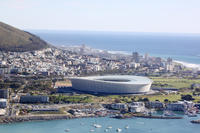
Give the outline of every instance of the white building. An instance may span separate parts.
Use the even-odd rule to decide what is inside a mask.
[[[0,116],[4,116],[6,113],[6,109],[0,109]]]
[[[72,83],[72,87],[75,89],[83,91],[98,93],[102,93],[121,94],[142,93],[146,93],[150,91],[150,89],[152,82],[153,81],[146,77],[137,76],[123,75],[114,75],[110,76],[98,76],[82,77],[78,77],[70,78],[70,79]]]
[[[129,108],[130,112],[137,113],[146,111],[145,110],[145,104],[142,102],[133,102],[130,106],[129,104]]]

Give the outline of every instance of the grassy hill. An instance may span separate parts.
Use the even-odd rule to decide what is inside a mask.
[[[0,51],[5,51],[20,52],[31,51],[43,49],[49,47],[49,45],[44,41],[38,37],[28,32],[23,31],[13,27],[4,23],[0,22]]]

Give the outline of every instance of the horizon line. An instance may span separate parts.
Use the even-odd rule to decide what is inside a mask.
[[[115,30],[117,31],[113,30],[85,30],[81,29],[83,30],[73,29],[32,29],[26,28],[28,29],[23,29],[21,30],[28,31],[54,31],[59,32],[57,31],[62,32],[68,32],[66,31],[73,32],[103,32],[118,33],[145,33],[150,34],[148,33],[152,34],[150,33],[155,34],[182,34],[186,35],[184,34],[196,35],[200,35],[200,31],[199,33],[191,32],[168,32],[162,31],[164,32],[160,32],[152,31],[154,32],[150,31],[144,31],[146,32],[142,31],[119,31]]]

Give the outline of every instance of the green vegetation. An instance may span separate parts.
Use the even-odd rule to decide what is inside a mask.
[[[63,96],[59,95],[55,96],[50,96],[50,101],[53,103],[57,103],[61,102],[66,103],[130,103],[136,101],[141,101],[145,102],[150,101],[158,101],[166,103],[167,102],[174,102],[182,100],[191,100],[195,102],[200,102],[200,98],[199,96],[195,96],[191,93],[193,92],[179,92],[176,94],[164,94],[160,93],[149,95],[123,95],[125,96],[119,95],[114,95],[100,96],[86,95],[84,94],[76,96]]]
[[[200,84],[200,80],[198,79],[190,79],[173,77],[168,78],[160,77],[150,77],[154,82],[153,81],[152,87],[163,88],[161,87],[166,88],[178,88],[176,89],[184,88],[191,88],[191,85],[195,83]]]
[[[19,52],[30,51],[37,50],[49,47],[49,46],[46,42],[42,40],[38,37],[30,33],[20,30],[8,25],[1,22],[0,23],[0,50],[3,51],[8,51]]]
[[[57,95],[52,95],[54,96],[50,96],[50,102],[53,103],[90,103],[94,100],[92,100],[92,96],[86,95],[73,96],[69,96]]]
[[[39,114],[67,114],[65,112],[61,111],[37,111],[35,112],[31,112],[31,114],[36,114],[34,115]]]
[[[29,81],[23,89],[23,92],[27,93],[25,92],[27,92],[35,94],[40,93],[48,94],[53,91],[54,91],[53,87],[52,86],[52,81],[50,80],[32,80],[34,81]]]

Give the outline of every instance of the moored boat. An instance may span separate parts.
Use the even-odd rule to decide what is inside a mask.
[[[65,132],[69,132],[71,130],[69,129],[65,129]]]
[[[119,128],[118,129],[117,127],[116,132],[121,132],[123,130]]]

